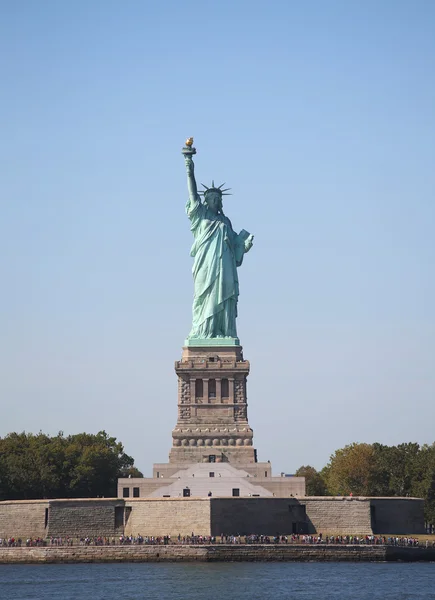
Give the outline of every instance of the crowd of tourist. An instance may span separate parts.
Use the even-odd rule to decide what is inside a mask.
[[[308,535],[298,536],[292,536],[292,541],[294,541],[311,544],[343,544],[347,545],[351,544],[358,545],[383,545],[406,546],[419,546],[419,539],[414,537],[376,536],[372,535],[360,536],[351,535],[339,536],[323,536],[320,534],[317,536]]]
[[[358,536],[354,535],[324,536],[320,533],[316,535],[305,535],[293,534],[289,536],[285,535],[269,536],[255,534],[247,535],[229,535],[223,534],[218,538],[211,536],[196,535],[192,532],[190,536],[144,536],[140,535],[134,536],[104,537],[106,536],[65,537],[33,538],[24,539],[12,537],[0,538],[0,547],[27,547],[42,546],[46,547],[67,546],[94,546],[135,545],[163,545],[174,544],[185,545],[236,544],[244,545],[251,544],[304,544],[317,545],[321,544],[328,545],[379,545],[416,547],[420,546],[427,547],[435,547],[435,541],[426,540],[423,544],[419,544],[419,539],[415,537],[379,536],[372,535]]]
[[[226,536],[222,534],[220,543],[235,544],[286,544],[290,543],[297,544],[317,544],[352,545],[383,545],[406,546],[419,546],[419,542],[418,538],[412,537],[393,537],[368,535],[364,536],[347,535],[333,536],[324,536],[321,532],[317,536],[313,535],[304,535],[294,534],[290,536],[276,536],[272,537],[260,535],[238,536]],[[431,545],[435,546],[435,540]]]

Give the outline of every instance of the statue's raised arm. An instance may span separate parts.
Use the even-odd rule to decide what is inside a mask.
[[[214,182],[202,192],[198,192],[194,172],[193,155],[197,153],[193,145],[193,138],[188,138],[182,152],[184,156],[187,174],[189,197],[185,210],[191,222],[191,230],[195,240],[191,250],[191,255],[194,259],[193,271],[194,285],[194,296],[192,329],[186,342],[187,345],[211,345],[216,337],[221,345],[238,345],[236,326],[237,307],[239,288],[237,269],[242,263],[244,254],[250,250],[253,242],[253,236],[243,229],[238,235],[233,230],[230,220],[223,212],[222,198],[229,190],[223,188],[225,184],[215,187]],[[203,194],[204,202],[200,201],[200,194]]]
[[[197,186],[194,173],[194,168],[193,155],[196,154],[196,150],[193,146],[193,138],[191,137],[186,140],[185,146],[182,151],[185,158],[185,162],[187,174],[187,179],[189,195],[190,200],[196,201],[198,195]]]
[[[187,174],[187,179],[189,195],[189,199],[196,199],[198,195],[197,186],[194,173],[194,163],[192,157],[185,157],[185,161]]]

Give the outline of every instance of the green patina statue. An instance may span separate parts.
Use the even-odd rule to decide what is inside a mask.
[[[222,196],[227,194],[228,189],[222,189],[224,185],[207,187],[203,184],[204,192],[198,192],[194,172],[194,165],[192,157],[197,151],[193,147],[193,138],[189,138],[182,152],[184,156],[187,171],[189,198],[186,205],[186,211],[191,223],[191,228],[194,238],[191,255],[194,259],[193,269],[194,287],[193,316],[191,331],[185,344],[190,346],[213,345],[238,345],[236,323],[239,288],[237,269],[242,263],[244,254],[249,251],[253,243],[253,236],[243,229],[238,235],[233,230],[230,220],[223,214]],[[199,194],[203,195],[202,202]]]

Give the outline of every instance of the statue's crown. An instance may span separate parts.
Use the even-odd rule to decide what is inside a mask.
[[[205,184],[201,184],[205,189],[199,192],[199,194],[204,196],[204,198],[206,197],[207,193],[211,192],[215,192],[219,194],[221,197],[225,195],[231,195],[231,194],[227,192],[232,188],[228,188],[222,189],[225,184],[226,183],[224,183],[217,187],[215,187],[214,182],[212,179],[212,183],[211,187],[206,186]]]

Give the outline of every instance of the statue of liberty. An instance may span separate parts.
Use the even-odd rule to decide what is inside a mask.
[[[215,187],[213,181],[211,187],[204,186],[204,192],[198,192],[194,172],[192,156],[197,151],[192,147],[193,139],[189,138],[182,152],[185,157],[188,183],[189,198],[186,205],[186,212],[191,222],[191,228],[194,238],[191,255],[194,259],[193,269],[194,291],[192,328],[187,340],[186,345],[238,345],[236,323],[239,288],[237,269],[242,264],[244,255],[252,246],[254,237],[244,230],[236,235],[230,221],[223,211],[222,196],[227,195],[228,189],[222,189],[225,184]],[[201,202],[200,193],[204,197]]]

